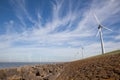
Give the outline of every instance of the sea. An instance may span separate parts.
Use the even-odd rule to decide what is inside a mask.
[[[0,62],[0,70],[1,68],[5,68],[18,67],[27,65],[31,65],[44,64],[53,64],[55,62]]]

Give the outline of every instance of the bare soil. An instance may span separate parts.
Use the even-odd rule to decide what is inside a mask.
[[[0,69],[0,80],[120,80],[120,49],[119,51],[115,51],[107,54],[96,56],[89,58],[81,60],[71,62],[67,63],[56,64],[38,65],[29,66],[25,66],[13,68]]]
[[[65,67],[65,69],[62,73],[61,71],[61,75],[55,80],[120,80],[120,51],[117,51],[111,54],[106,54],[99,56],[94,57],[82,60],[76,61],[69,63],[69,65]]]

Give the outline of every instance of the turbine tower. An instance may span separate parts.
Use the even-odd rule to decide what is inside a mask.
[[[102,29],[106,29],[107,30],[112,31],[112,30],[108,28],[103,26],[98,19],[95,13],[94,16],[98,24],[98,31],[96,37],[99,33],[100,37],[101,44],[102,54],[106,53],[105,52],[104,43],[103,38],[102,34],[103,36],[102,31]]]

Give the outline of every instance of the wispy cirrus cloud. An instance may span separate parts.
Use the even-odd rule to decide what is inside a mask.
[[[56,34],[56,38],[58,33],[58,36],[62,38],[71,37],[76,37],[74,36],[78,37],[82,35],[84,36],[82,37],[91,35],[90,32],[91,32],[90,30],[88,31],[88,27],[89,28],[93,27],[93,25],[89,25],[93,23],[94,24],[95,21],[92,20],[94,20],[92,16],[92,12],[89,10],[85,11],[84,13],[84,17],[83,19],[79,21],[78,27],[73,31],[69,31],[69,28],[68,28],[63,32],[52,34],[49,34],[49,32],[54,32],[56,28],[63,26],[70,22],[70,24],[75,24],[72,22],[78,18],[79,14],[77,15],[76,16],[77,12],[76,11],[76,15],[74,11],[73,13],[75,14],[69,13],[65,16],[67,17],[61,18],[63,19],[59,18],[59,13],[61,9],[62,6],[61,6],[64,2],[63,1],[59,2],[56,2],[56,4],[53,4],[53,16],[57,16],[55,17],[53,17],[53,21],[51,22],[46,23],[46,24],[43,28],[39,29],[33,28],[33,30],[31,31],[26,31],[22,33],[22,35],[26,35],[30,33],[28,32],[32,32],[31,36],[32,35],[36,37],[40,35],[41,37],[41,35],[45,36],[46,35],[50,35],[51,38],[53,34],[53,39],[54,38]],[[19,8],[21,9],[23,13],[27,15],[27,16],[29,16],[25,6],[25,2],[23,1],[18,2],[20,1],[18,1],[16,5],[19,4]],[[87,31],[90,33],[79,34],[80,33],[84,32],[82,31],[85,30]],[[39,22],[35,22],[38,23],[39,25],[41,24],[39,19]],[[104,6],[103,9],[100,10],[104,10],[105,10]],[[64,37],[65,35],[62,34],[66,34],[66,36],[67,37]],[[37,16],[40,17],[40,14]],[[67,12],[71,12],[73,11],[69,11]],[[29,19],[30,21],[29,17],[26,17]],[[18,15],[17,12],[16,14]],[[14,1],[13,3],[15,3]],[[69,8],[71,8],[70,6]],[[92,10],[94,10],[93,8]],[[102,12],[104,11],[100,11]],[[24,21],[23,19],[22,21]],[[65,27],[67,27],[66,25]],[[116,9],[116,6],[115,7]]]
[[[33,48],[40,48],[39,52],[40,51],[42,51],[42,48],[46,48],[43,50],[49,50],[50,53],[53,53],[53,49],[51,52],[48,48],[53,47],[58,50],[54,51],[57,53],[60,51],[62,54],[62,51],[69,50],[73,53],[74,55],[75,51],[70,50],[71,48],[77,48],[74,50],[79,50],[80,46],[84,46],[86,50],[86,56],[90,56],[90,52],[95,54],[100,53],[100,47],[98,42],[98,38],[95,38],[95,34],[97,33],[97,23],[94,18],[93,13],[97,13],[96,14],[102,24],[114,30],[116,30],[115,24],[119,22],[120,20],[118,17],[120,16],[120,12],[119,7],[120,9],[120,4],[118,0],[114,0],[98,1],[94,0],[90,2],[81,3],[83,2],[79,1],[76,1],[76,6],[72,1],[72,0],[67,1],[61,0],[55,0],[51,1],[50,5],[52,12],[52,14],[48,15],[53,17],[47,17],[50,18],[48,21],[44,22],[44,26],[42,21],[45,20],[40,11],[39,9],[35,14],[37,15],[32,16],[27,8],[29,7],[26,5],[27,1],[23,0],[17,1],[11,0],[10,3],[13,8],[13,9],[18,20],[18,21],[11,20],[7,23],[6,28],[7,33],[1,36],[0,37],[0,44],[3,45],[4,42],[7,45],[4,48],[3,52],[6,53],[5,49],[8,48],[13,48],[18,47],[17,49],[19,52],[18,48],[25,53],[30,50],[32,52],[30,49]],[[110,46],[112,44],[113,46],[117,45],[117,42],[113,41],[113,39],[111,39],[111,43],[110,41],[106,46],[106,48]],[[15,28],[16,25],[19,26],[20,32],[18,32]],[[107,36],[112,36],[108,33],[103,33]],[[26,50],[21,50],[24,48],[20,48],[25,46]],[[69,53],[67,52],[63,52],[63,54],[62,55]],[[118,32],[117,35],[114,36],[117,39]],[[106,50],[110,52],[110,48]],[[57,49],[59,48],[65,48],[63,49]],[[113,49],[118,49],[117,47]],[[33,53],[28,52],[28,53],[33,54]],[[81,4],[83,5],[85,6],[81,6]],[[33,17],[37,17],[36,19]],[[2,46],[0,47],[3,48]],[[17,52],[12,52],[15,53]]]
[[[22,24],[22,26],[26,27],[29,26],[25,23],[28,21],[31,23],[35,23],[36,22],[30,15],[26,7],[26,3],[25,0],[16,1],[18,0],[14,1],[15,0],[10,0],[10,3],[13,8],[14,12],[15,12],[16,16]]]

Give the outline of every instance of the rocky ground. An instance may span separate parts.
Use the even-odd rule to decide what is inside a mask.
[[[21,67],[13,68],[0,69],[0,80],[55,80],[63,69],[65,65],[66,64],[48,64],[44,65],[39,65],[29,66],[25,66]]]
[[[68,63],[54,64],[38,65],[30,66],[26,66],[14,68],[4,69],[0,69],[0,80],[120,80],[120,50],[118,51],[112,52],[112,54],[106,54],[89,58],[81,60]]]

